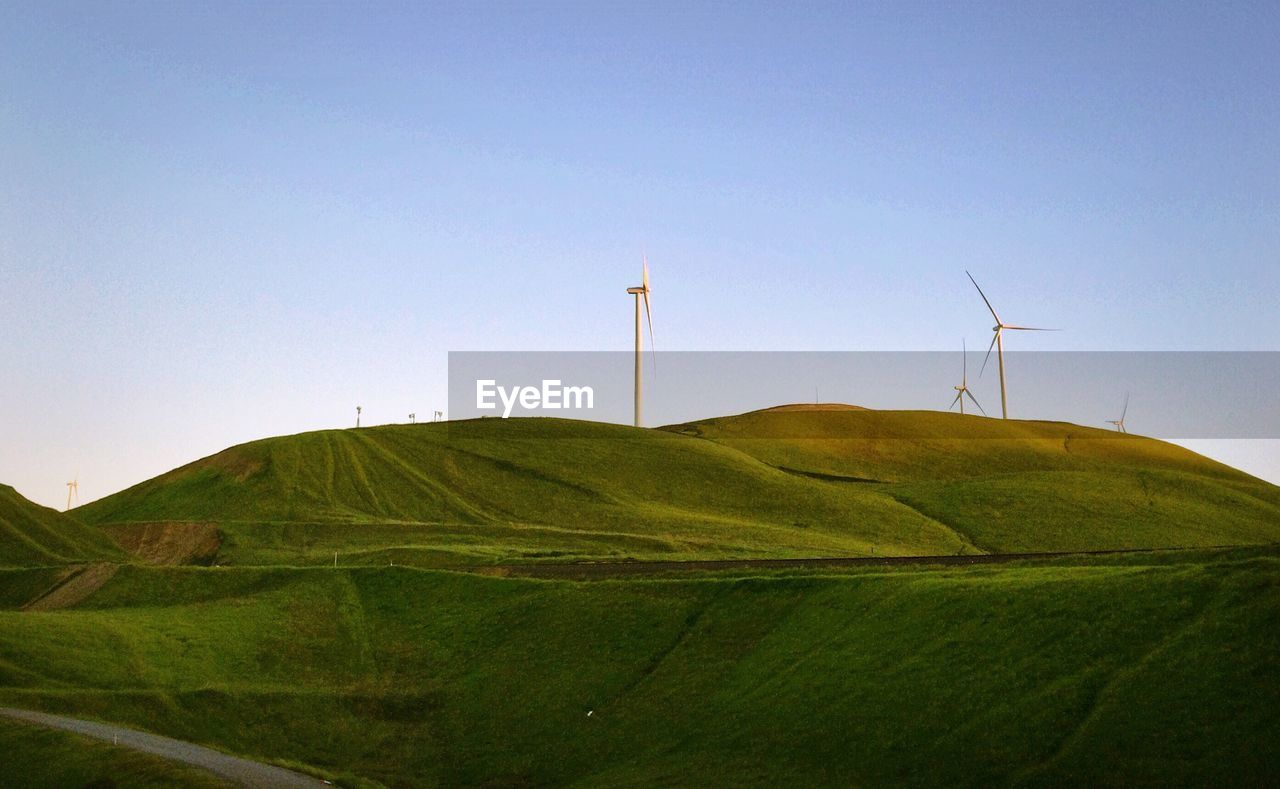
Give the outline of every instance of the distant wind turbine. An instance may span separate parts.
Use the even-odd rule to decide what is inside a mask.
[[[957,392],[956,396],[949,408],[954,408],[958,402],[960,409],[960,413],[964,415],[964,396],[968,396],[971,401],[976,405],[985,417],[985,411],[972,394],[967,385],[967,345],[962,338],[963,355],[962,376],[962,384],[953,387]]]
[[[68,491],[67,503],[65,509],[68,510],[72,507],[73,496],[77,505],[78,505],[78,472],[74,480],[66,483]]]
[[[628,288],[626,292],[635,297],[635,340],[634,395],[634,423],[636,427],[641,427],[642,417],[642,331],[640,305],[643,297],[644,310],[650,336],[651,353],[654,345],[650,306],[650,281],[647,263],[647,255],[643,259],[642,286]],[[656,370],[656,353],[654,354],[654,364]]]
[[[356,427],[359,428],[360,426],[360,416],[362,412],[362,407],[357,405],[356,409],[357,415]]]
[[[437,422],[442,420],[444,415],[444,411],[435,410],[433,413],[433,421]]]
[[[1124,404],[1120,418],[1117,420],[1107,420],[1107,424],[1112,424],[1118,432],[1127,433],[1125,426],[1125,418],[1127,414],[1127,409],[1129,402],[1129,393],[1126,393]]]
[[[970,273],[966,270],[968,276],[996,321],[996,325],[993,327],[994,337],[986,355],[980,375],[984,372],[993,347],[997,350],[999,370],[1002,412],[1002,417],[1008,420],[1006,379],[1003,352],[1002,334],[1004,330],[1027,331],[1058,331],[1054,329],[1046,329],[1011,325],[1003,323],[987,298]]]

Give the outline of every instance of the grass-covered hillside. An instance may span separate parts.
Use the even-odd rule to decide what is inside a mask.
[[[55,565],[92,560],[124,558],[123,552],[101,531],[87,526],[70,516],[36,504],[24,498],[9,486],[0,484],[0,567],[22,567]]]
[[[498,578],[405,568],[168,568],[127,566],[75,607],[49,612],[0,610],[0,704],[114,720],[259,759],[311,766],[352,786],[365,779],[392,786],[683,785],[893,786],[1088,785],[1269,785],[1280,775],[1280,560],[1263,548],[1229,553],[1160,555],[971,568],[868,570],[819,574],[761,573],[586,583]],[[42,767],[27,758],[21,777],[29,786]],[[15,780],[12,764],[0,758],[0,785]]]
[[[1057,422],[1002,420],[940,412],[786,407],[668,427],[669,431],[719,443],[778,468],[852,486],[870,486],[946,525],[984,552],[1005,552],[1205,546],[1280,542],[1280,488],[1178,446],[1139,436]]]
[[[394,426],[318,432],[258,441],[229,449],[77,510],[77,515],[92,523],[214,521],[224,533],[223,563],[332,561],[334,550],[346,560],[452,563],[546,557],[740,556],[953,553],[973,549],[948,527],[877,491],[828,483],[780,471],[731,448],[659,431],[550,419],[525,419]]]
[[[549,419],[493,420],[321,432],[267,439],[226,450],[75,511],[76,517],[131,551],[131,561],[0,569],[0,705],[104,719],[319,774],[347,786],[958,785],[1271,784],[1280,772],[1280,556],[1280,502],[1277,488],[1165,443],[1062,424],[1000,421],[954,415],[792,408],[653,430]],[[621,578],[618,565],[592,565],[602,581],[520,577],[535,570],[504,565],[469,574],[422,568],[581,560],[852,556],[1215,546],[1254,547],[1046,559],[990,565],[715,570],[646,565],[647,576]],[[171,765],[135,762],[108,746],[85,751],[65,737],[0,723],[0,745],[19,750],[20,760],[0,760],[0,784],[60,786],[71,782],[166,783]]]
[[[208,772],[93,739],[0,717],[0,753],[5,754],[0,766],[0,785],[37,789],[63,789],[67,787],[83,787],[87,789],[114,789],[119,786],[137,789],[172,789],[179,786],[188,789],[231,789],[232,785]]]
[[[128,545],[128,529],[176,523],[215,524],[222,542],[208,561],[238,564],[310,564],[339,562],[431,566],[526,560],[907,555],[1261,544],[1280,540],[1280,489],[1168,443],[1063,424],[997,420],[943,413],[787,408],[654,430],[552,419],[487,420],[326,431],[266,439],[228,449],[76,510],[78,518],[103,526]]]
[[[1113,471],[1118,469],[1163,470],[1189,473],[1268,491],[1272,501],[1280,501],[1280,490],[1244,473],[1173,444],[1139,436],[1061,422],[1007,420],[935,411],[902,411],[793,405],[665,427],[666,431],[707,439],[742,451],[774,466],[877,482],[932,482],[1035,471]]]

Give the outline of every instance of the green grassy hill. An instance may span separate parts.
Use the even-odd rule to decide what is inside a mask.
[[[124,558],[124,554],[113,542],[97,529],[90,528],[73,518],[25,499],[10,486],[0,485],[0,566],[23,567],[54,565],[83,561]]]
[[[1280,489],[1159,441],[1065,425],[903,412],[792,408],[651,430],[549,419],[492,420],[306,433],[235,446],[74,512],[156,562],[189,555],[224,567],[156,567],[139,563],[0,569],[0,704],[116,721],[254,758],[314,770],[345,786],[937,785],[1271,784],[1280,773],[1280,557],[1275,546],[1081,557],[982,566],[700,571],[657,577],[586,581],[501,577],[386,565],[476,565],[606,558],[669,559],[961,553],[1274,543],[1280,539]],[[108,770],[124,756],[100,749],[74,763],[56,759],[73,744],[0,726],[0,742],[22,750],[22,760],[0,763],[0,782],[55,785]],[[146,764],[123,784],[166,781],[161,765]]]
[[[0,609],[0,704],[114,720],[265,760],[310,764],[352,786],[367,778],[390,786],[913,785],[1269,785],[1280,772],[1280,593],[1280,558],[1258,549],[1228,553],[1049,562],[976,568],[868,570],[840,573],[725,573],[665,580],[578,582],[494,578],[407,568],[124,568],[78,607],[46,613]]]
[[[335,549],[345,561],[451,563],[551,557],[663,557],[953,553],[973,549],[947,527],[876,491],[832,485],[775,469],[733,449],[660,431],[551,419],[523,419],[394,426],[318,432],[263,440],[235,447],[79,509],[76,515],[96,524],[157,521],[216,521],[225,534],[223,562],[332,562]]]
[[[792,405],[665,427],[665,431],[704,438],[742,451],[773,466],[878,482],[931,482],[1034,471],[1108,471],[1121,468],[1179,471],[1269,490],[1272,501],[1280,501],[1280,490],[1244,473],[1172,444],[1135,435],[1059,422],[1006,420],[936,411],[835,410]]]
[[[773,467],[849,485],[870,486],[951,528],[969,543],[986,552],[1008,552],[1204,546],[1273,543],[1280,540],[1280,488],[1172,444],[1138,436],[1056,422],[1000,420],[938,412],[804,409],[788,407],[667,427],[670,432],[697,437],[730,447]]]
[[[1058,423],[1007,421],[933,412],[817,411],[793,407],[652,430],[552,419],[491,420],[325,431],[262,440],[228,449],[75,511],[93,525],[212,521],[223,535],[216,562],[238,564],[311,564],[340,562],[429,566],[541,560],[907,555],[1261,544],[1280,541],[1280,489],[1165,442]]]

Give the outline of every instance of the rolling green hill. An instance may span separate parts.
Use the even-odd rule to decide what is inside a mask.
[[[0,566],[17,567],[43,566],[96,560],[125,558],[123,552],[99,530],[88,527],[74,518],[26,500],[10,486],[0,485]]]
[[[214,522],[222,537],[216,561],[237,564],[291,564],[354,563],[432,566],[537,560],[909,555],[1263,544],[1280,541],[1280,489],[1163,441],[1057,423],[1007,421],[944,413],[809,409],[790,407],[652,430],[554,419],[487,420],[326,431],[266,439],[228,449],[76,510],[85,522],[128,529],[128,524]]]
[[[0,610],[0,704],[117,721],[255,758],[311,765],[352,786],[365,779],[391,786],[914,785],[1270,785],[1280,773],[1280,593],[1280,560],[1264,548],[1243,551],[1043,562],[993,567],[806,573],[720,573],[675,579],[589,582],[539,581],[402,568],[166,568],[126,566],[80,605],[55,612]],[[0,783],[14,778],[0,759]]]
[[[219,560],[236,563],[282,563],[355,562],[430,565],[569,558],[686,558],[888,554],[893,555],[1259,544],[1280,540],[1280,490],[1180,448],[1153,440],[1055,423],[1013,422],[926,412],[788,410],[754,413],[655,431],[552,419],[492,420],[317,432],[252,442],[214,455],[77,510],[90,523],[214,522],[224,535]]]
[[[335,549],[345,561],[449,563],[554,557],[662,557],[954,553],[972,549],[949,528],[874,490],[836,486],[775,469],[733,449],[660,431],[551,419],[523,419],[394,426],[319,432],[263,440],[235,447],[79,509],[76,514],[92,523],[215,521],[225,534],[222,562],[332,562]]]
[[[671,432],[702,438],[738,450],[770,466],[849,485],[868,485],[953,529],[970,544],[986,552],[1052,551],[1255,544],[1280,542],[1280,488],[1177,446],[1144,437],[1064,423],[992,419],[939,412],[805,409],[786,407],[668,427]]]
[[[1279,489],[1167,443],[1055,423],[1009,422],[943,414],[790,408],[650,430],[551,419],[489,420],[316,432],[238,445],[81,508],[73,514],[154,562],[195,560],[224,566],[157,567],[138,563],[0,569],[0,704],[116,721],[254,758],[316,771],[344,786],[924,785],[1271,784],[1280,772],[1279,556],[1280,512]],[[685,570],[668,577],[573,581],[445,572],[421,567],[602,559],[758,558],[1220,546],[1255,547],[1047,559],[984,566]],[[0,742],[22,750],[21,760],[0,763],[0,781],[48,786],[110,774],[126,755],[106,750],[58,761],[76,743],[0,725]],[[137,764],[134,783],[165,782],[165,765]]]
[[[944,412],[841,409],[792,405],[665,427],[665,431],[704,438],[739,450],[774,466],[877,482],[933,482],[1034,471],[1111,471],[1120,468],[1179,471],[1269,491],[1271,500],[1280,502],[1280,489],[1172,443],[1062,422],[1006,420]]]

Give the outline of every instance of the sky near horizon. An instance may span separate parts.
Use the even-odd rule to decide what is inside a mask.
[[[246,439],[351,424],[358,403],[369,425],[444,408],[449,350],[627,350],[631,343],[631,297],[643,250],[652,264],[655,339],[662,350],[945,350],[986,345],[992,324],[963,273],[971,269],[1007,321],[1066,329],[1014,340],[1020,350],[1280,350],[1280,6],[1274,3],[1140,3],[530,4],[4,3],[0,10],[0,482],[59,509],[75,473],[86,502]],[[1280,442],[1197,444],[1196,448],[1280,482]]]

